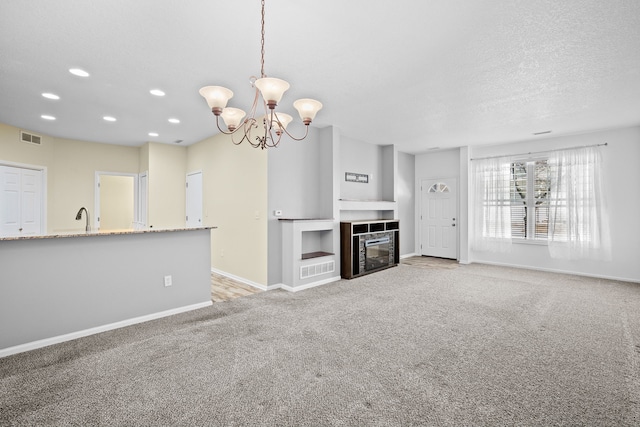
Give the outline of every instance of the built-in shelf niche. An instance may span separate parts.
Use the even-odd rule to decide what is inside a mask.
[[[308,230],[301,232],[301,259],[308,259],[334,255],[333,240],[333,230]]]
[[[292,291],[332,281],[339,280],[339,265],[337,265],[337,257],[335,253],[339,248],[339,224],[332,219],[281,219],[283,248],[282,283],[284,288]]]

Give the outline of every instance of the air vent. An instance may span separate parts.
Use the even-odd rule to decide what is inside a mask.
[[[41,136],[21,131],[20,134],[21,141],[23,142],[37,145],[41,145]]]
[[[304,279],[321,275],[334,272],[335,270],[335,261],[329,261],[327,262],[304,266],[300,266],[300,279]]]

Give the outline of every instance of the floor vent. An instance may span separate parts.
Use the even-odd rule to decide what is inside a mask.
[[[334,272],[335,270],[335,261],[330,261],[311,265],[301,266],[300,269],[300,279],[304,279],[321,275]]]
[[[38,145],[41,145],[41,141],[42,137],[41,136],[22,131],[21,130],[20,135],[21,141],[27,143]]]

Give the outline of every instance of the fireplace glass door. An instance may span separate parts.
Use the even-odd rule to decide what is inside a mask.
[[[383,238],[372,239],[365,241],[365,271],[371,271],[383,267],[389,266],[389,245],[390,241],[389,237],[381,237]]]

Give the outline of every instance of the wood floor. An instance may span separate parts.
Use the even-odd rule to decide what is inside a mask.
[[[456,259],[449,259],[433,257],[423,256],[413,256],[402,260],[401,263],[407,265],[414,267],[425,268],[443,268],[450,269],[457,268],[459,264]]]
[[[215,273],[211,273],[211,298],[213,302],[221,302],[244,296],[246,296],[261,292],[262,290],[231,279]]]

